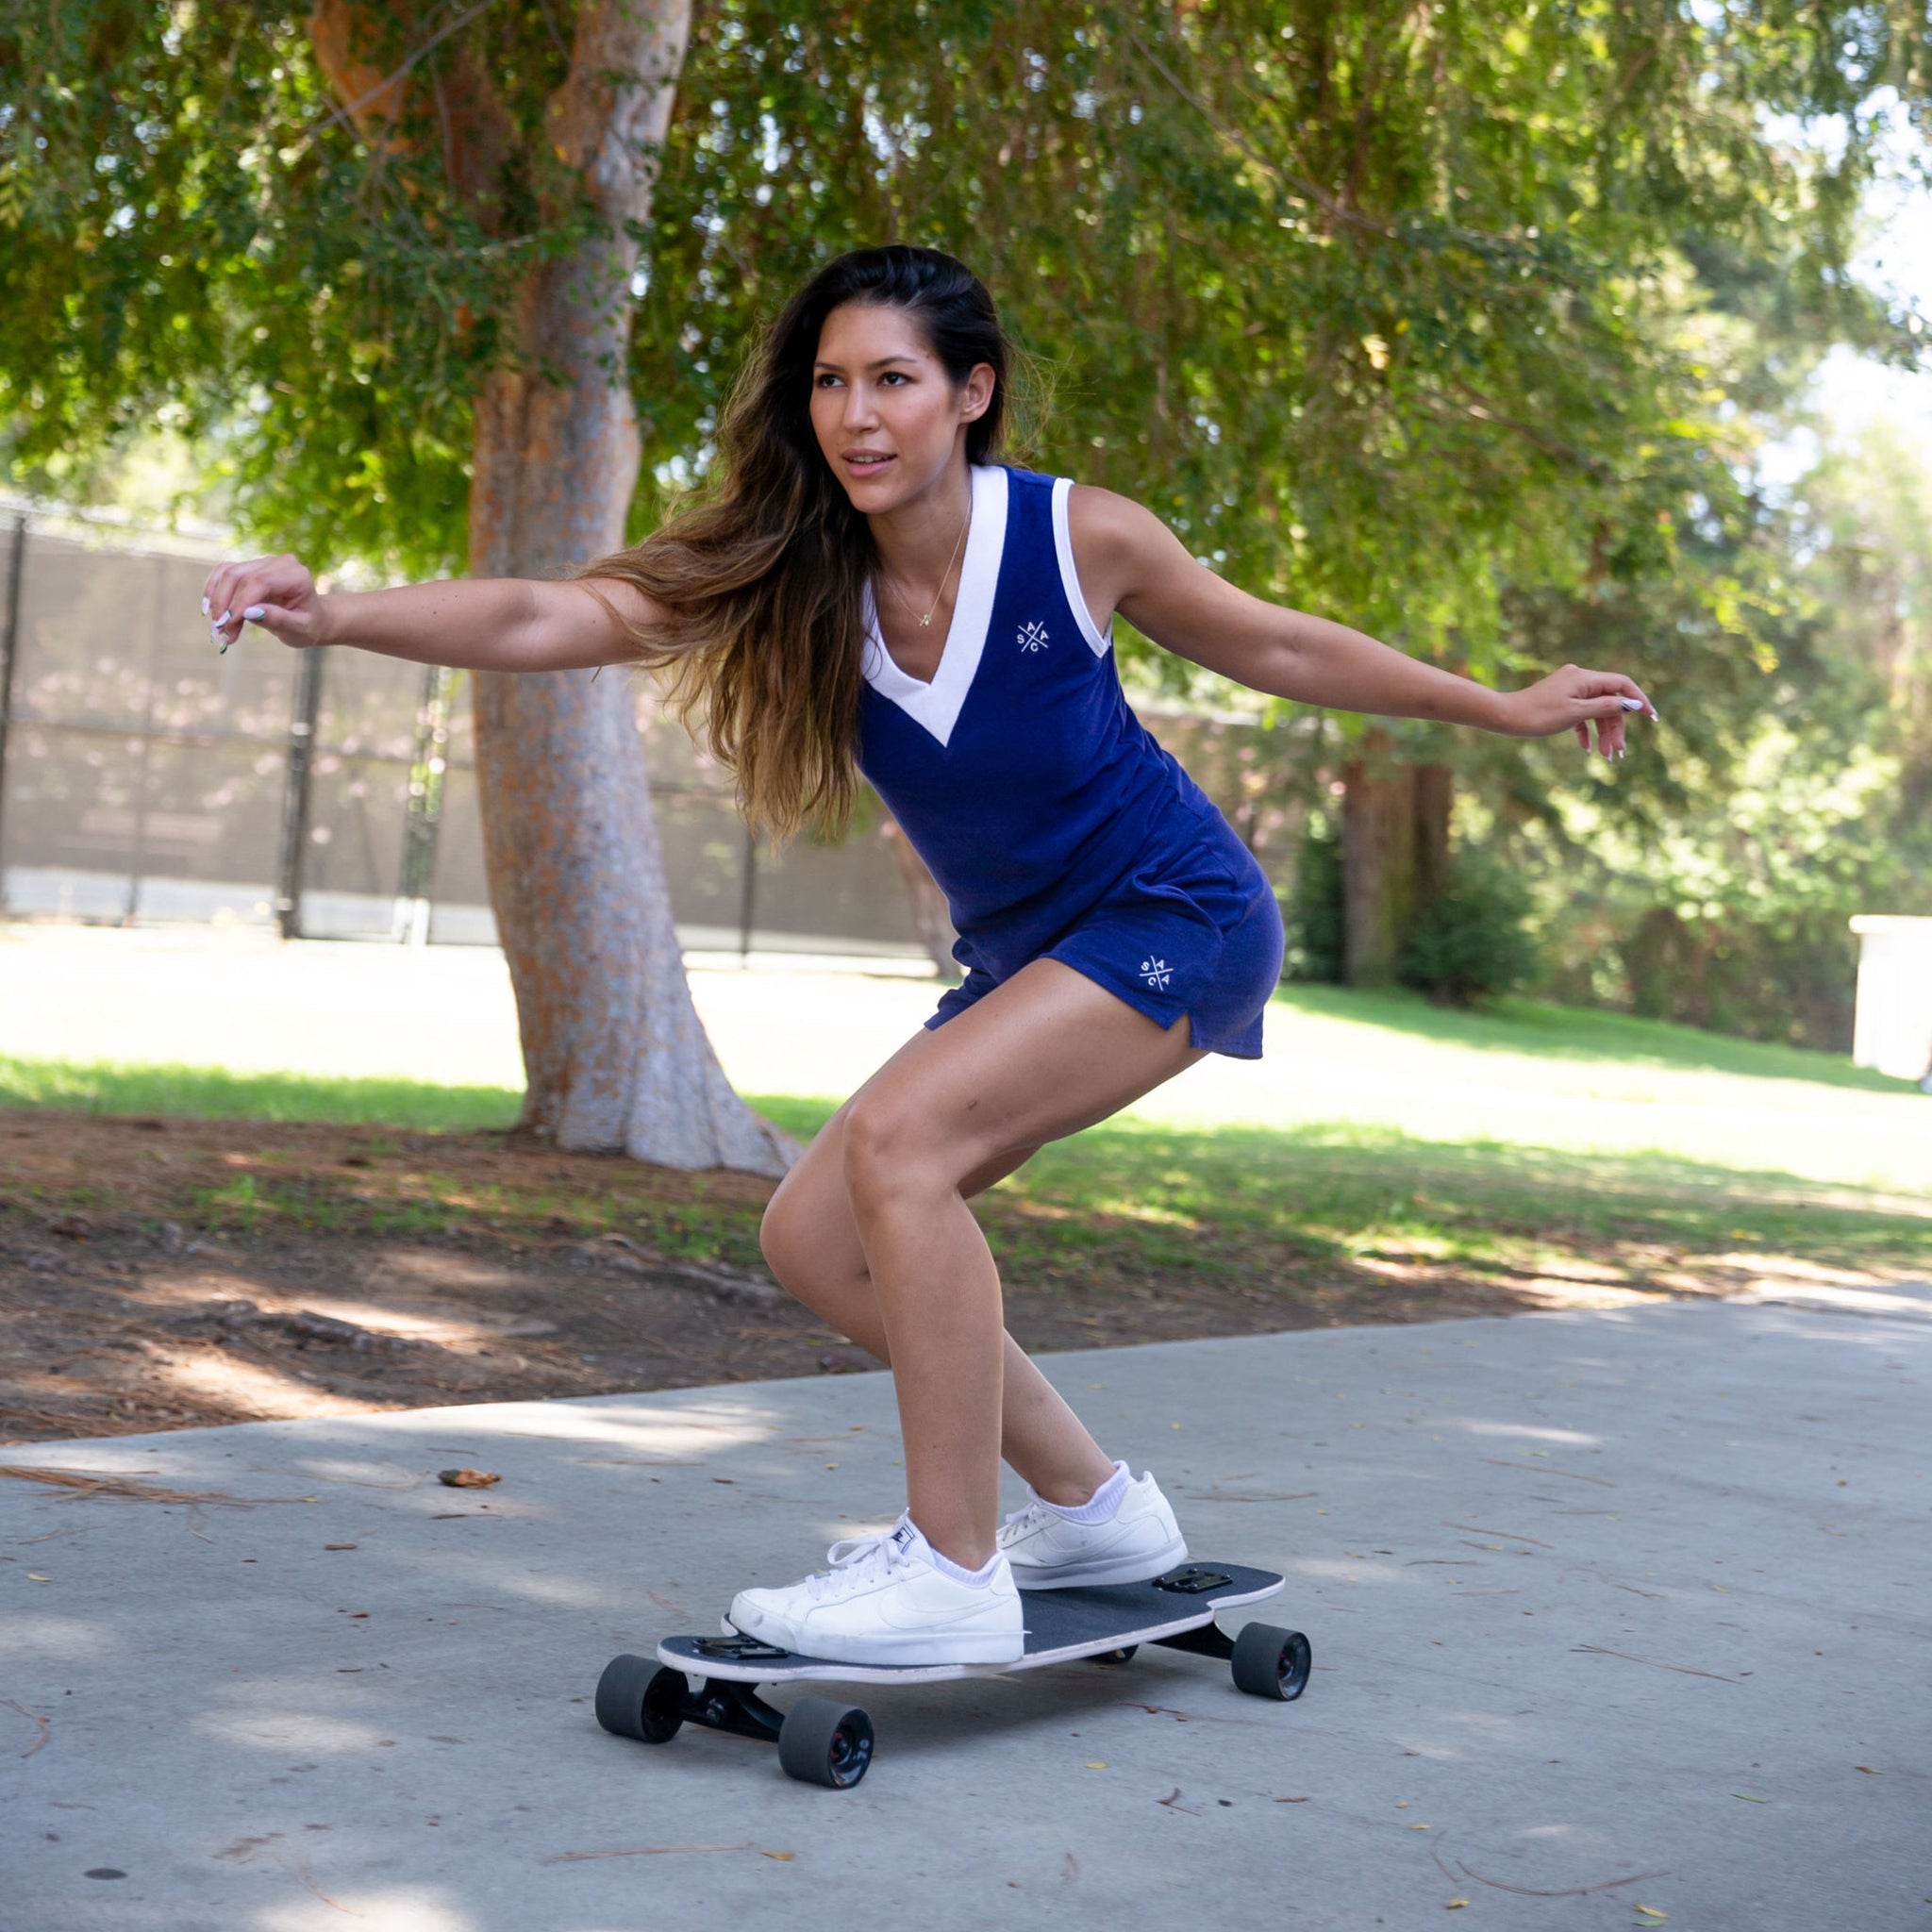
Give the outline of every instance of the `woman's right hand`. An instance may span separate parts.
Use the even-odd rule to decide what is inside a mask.
[[[291,554],[222,565],[206,579],[202,603],[203,613],[209,618],[213,639],[225,650],[240,636],[245,623],[257,623],[290,647],[304,648],[323,643],[323,600],[310,571]]]

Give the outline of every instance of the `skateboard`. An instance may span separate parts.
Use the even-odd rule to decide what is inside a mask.
[[[909,1684],[990,1676],[1082,1659],[1104,1665],[1125,1665],[1143,1642],[1227,1661],[1236,1690],[1264,1699],[1291,1702],[1304,1692],[1312,1664],[1308,1640],[1300,1632],[1251,1622],[1232,1640],[1215,1623],[1219,1611],[1271,1597],[1286,1584],[1278,1574],[1229,1564],[1186,1564],[1148,1582],[1024,1592],[1025,1652],[1011,1663],[915,1666],[865,1665],[798,1655],[736,1633],[716,1637],[677,1636],[659,1642],[655,1659],[625,1654],[611,1659],[594,1695],[596,1720],[609,1733],[657,1744],[668,1743],[686,1723],[777,1744],[780,1770],[800,1782],[847,1790],[863,1779],[874,1757],[874,1727],[864,1708],[809,1695],[781,1712],[758,1696],[758,1685],[824,1682]]]

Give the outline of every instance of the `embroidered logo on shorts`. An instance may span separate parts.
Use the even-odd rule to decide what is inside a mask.
[[[1164,991],[1168,989],[1174,969],[1162,958],[1143,959],[1140,970],[1141,975],[1151,988]]]
[[[1016,640],[1023,651],[1029,654],[1042,651],[1047,647],[1049,640],[1047,630],[1042,622],[1028,622],[1021,626]]]

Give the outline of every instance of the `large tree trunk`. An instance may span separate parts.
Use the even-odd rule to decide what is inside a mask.
[[[727,1082],[691,1000],[662,869],[629,673],[609,671],[475,677],[476,750],[485,848],[492,902],[516,995],[528,1083],[521,1125],[572,1150],[621,1152],[670,1166],[783,1173],[797,1148],[742,1105]],[[628,375],[633,273],[689,32],[690,0],[580,0],[569,75],[547,106],[543,141],[602,216],[602,231],[532,268],[516,307],[514,363],[491,375],[475,405],[470,517],[471,568],[478,575],[545,577],[622,545],[641,450]],[[461,58],[442,112],[451,181],[482,207],[497,190],[500,161],[515,136],[486,75]],[[356,6],[321,0],[310,25],[325,72],[378,141],[398,112],[353,61]]]
[[[1401,955],[1422,911],[1442,889],[1446,874],[1454,775],[1445,765],[1401,763],[1391,757],[1388,734],[1373,729],[1363,741],[1360,755],[1343,768],[1342,845],[1344,910],[1344,979],[1350,986],[1375,987],[1393,984]]]

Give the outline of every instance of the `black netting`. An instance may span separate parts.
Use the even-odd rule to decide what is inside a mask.
[[[26,539],[14,656],[12,718],[0,781],[0,886],[10,912],[115,921],[275,921],[279,894],[299,876],[294,928],[310,937],[427,937],[434,941],[492,942],[466,681],[440,679],[421,666],[338,649],[321,653],[304,824],[291,817],[291,726],[300,721],[303,658],[253,631],[224,656],[211,647],[198,600],[210,558],[159,553],[33,526]],[[727,776],[660,709],[648,678],[636,678],[639,711],[674,914],[686,946],[851,948],[918,956],[922,949],[891,850],[870,824],[839,848],[796,841],[781,855],[751,855]],[[11,553],[0,540],[0,610]]]

